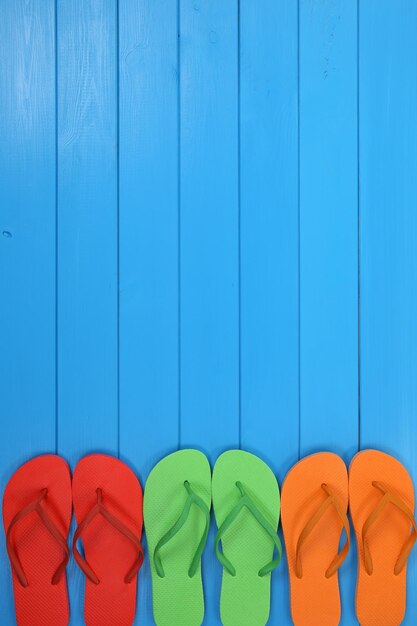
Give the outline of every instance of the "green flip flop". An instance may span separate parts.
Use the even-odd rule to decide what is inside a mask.
[[[277,481],[272,471],[261,459],[247,452],[235,450],[223,453],[217,460],[213,471],[212,486],[213,504],[218,530],[215,541],[216,555],[223,567],[223,573],[220,608],[222,624],[226,626],[264,626],[268,621],[270,610],[270,593],[271,573],[280,562],[282,554],[282,547],[277,532],[280,510],[280,495]],[[277,557],[273,559],[276,548]]]
[[[152,575],[154,620],[157,626],[200,626],[204,617],[204,600],[201,571],[201,557],[206,543],[210,522],[211,492],[211,470],[207,458],[198,450],[181,450],[166,457],[153,468],[146,483],[144,495],[144,520]]]

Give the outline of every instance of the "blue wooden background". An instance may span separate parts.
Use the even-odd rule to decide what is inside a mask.
[[[97,450],[119,455],[136,470],[143,484],[153,463],[180,446],[198,446],[214,461],[221,451],[238,445],[261,455],[281,479],[298,456],[326,448],[341,454],[347,463],[359,447],[379,447],[400,457],[417,480],[417,0],[77,0],[1,0],[0,15],[0,489],[20,464],[36,454],[57,451],[73,465],[85,454]],[[218,601],[221,570],[209,547],[204,558],[207,626],[219,625]],[[290,625],[286,564],[273,575],[271,625]],[[0,547],[0,621],[3,626],[15,624],[10,578],[2,537]],[[352,552],[342,571],[343,625],[357,624],[354,615],[355,556]],[[152,625],[150,574],[147,564],[140,574],[136,625]],[[82,625],[83,577],[72,563],[69,569],[72,625]],[[407,626],[417,622],[417,556],[410,560]]]

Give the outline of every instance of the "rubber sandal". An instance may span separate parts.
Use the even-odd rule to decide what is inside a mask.
[[[338,570],[347,556],[350,545],[350,529],[347,517],[348,499],[348,480],[347,469],[343,460],[335,454],[324,452],[311,455],[298,462],[290,471],[285,478],[282,489],[282,522],[288,561],[292,618],[295,626],[334,626],[340,623],[341,611]],[[343,529],[346,534],[346,542],[339,553],[338,550]]]
[[[81,459],[75,468],[72,485],[74,510],[78,526],[73,538],[73,550],[74,558],[86,577],[84,615],[86,626],[130,626],[134,622],[136,603],[137,575],[143,561],[143,550],[140,542],[142,530],[142,491],[139,481],[127,465],[116,458],[102,454],[92,454]],[[80,538],[84,547],[85,559],[78,550],[77,542]]]
[[[187,449],[176,452],[166,457],[155,466],[149,476],[145,486],[144,509],[145,526],[151,567],[153,594],[153,605],[154,619],[157,626],[200,626],[204,617],[204,601],[201,570],[201,558],[206,543],[210,522],[211,490],[211,472],[208,460],[200,451]]]
[[[403,622],[406,608],[406,578],[407,560],[417,538],[417,530],[414,515],[414,491],[411,477],[401,463],[390,455],[374,450],[367,450],[357,454],[352,460],[349,471],[350,509],[358,547],[358,572],[356,592],[356,615],[361,626],[397,626]]]
[[[270,595],[271,573],[281,561],[282,549],[277,532],[280,510],[280,496],[277,480],[268,466],[259,458],[247,452],[239,450],[232,450],[222,454],[217,460],[213,472],[212,486],[214,511],[218,528],[215,540],[215,549],[217,557],[223,567],[223,574],[220,607],[221,619],[224,626],[264,626],[268,620],[270,611]]]
[[[54,455],[43,455],[30,460],[18,469],[8,482],[3,496],[3,516],[7,551],[11,563],[17,626],[66,626],[69,621],[69,608],[65,570],[70,554],[67,543],[72,511],[71,480],[69,467],[63,459]]]

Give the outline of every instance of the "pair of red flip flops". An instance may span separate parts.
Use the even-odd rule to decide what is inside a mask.
[[[7,484],[3,500],[3,516],[8,554],[11,562],[17,622],[18,626],[66,626],[69,621],[69,605],[66,581],[66,567],[71,554],[67,544],[73,508],[78,525],[73,542],[74,559],[86,576],[86,586],[84,615],[87,626],[131,626],[135,615],[137,574],[143,562],[143,550],[140,542],[143,522],[142,507],[142,489],[134,473],[121,461],[108,455],[95,454],[84,457],[76,466],[72,480],[69,467],[62,457],[50,454],[36,457],[18,469]],[[77,539],[82,539],[86,559],[78,552]]]

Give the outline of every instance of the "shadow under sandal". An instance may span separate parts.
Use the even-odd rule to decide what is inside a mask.
[[[281,559],[282,549],[277,530],[280,513],[280,495],[277,481],[271,469],[259,458],[247,452],[239,450],[232,450],[224,453],[217,459],[213,472],[212,486],[213,496],[213,504],[218,530],[215,541],[216,555],[223,567],[223,574],[220,607],[221,620],[224,626],[264,626],[268,621],[270,610],[270,597],[271,573],[278,565]]]
[[[404,619],[406,607],[406,578],[407,560],[417,538],[417,530],[414,515],[414,491],[411,477],[401,463],[390,455],[374,450],[366,450],[357,454],[352,460],[349,471],[350,509],[358,547],[358,570],[356,594],[356,615],[361,626],[399,626]]]
[[[295,626],[336,626],[340,623],[341,609],[338,570],[347,556],[350,545],[350,528],[347,516],[348,500],[348,478],[346,465],[340,457],[332,453],[324,452],[308,456],[294,465],[285,478],[282,489],[282,522],[287,555],[290,582],[291,614]],[[343,529],[346,534],[346,543],[338,554],[339,545]]]
[[[150,473],[145,487],[144,508],[145,526],[151,566],[154,621],[157,626],[200,626],[204,617],[204,600],[201,571],[201,559],[209,531],[211,499],[211,472],[208,459],[198,450],[186,449],[171,454],[159,462]]]
[[[74,511],[78,525],[73,542],[74,558],[86,577],[84,614],[86,626],[131,626],[135,618],[137,575],[143,561],[143,551],[140,540],[142,532],[142,491],[139,481],[127,465],[116,458],[102,454],[92,454],[81,459],[74,470],[73,485],[73,495]],[[77,540],[82,540],[85,554],[83,559],[77,547]]]
[[[71,479],[69,467],[63,459],[55,455],[49,454],[34,458],[19,468],[11,478],[6,487],[3,500],[3,514],[7,551],[11,562],[16,614],[17,626],[67,626],[69,619],[69,607],[65,571],[70,553],[67,542],[72,512]]]

